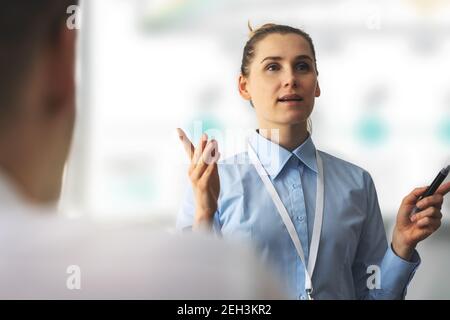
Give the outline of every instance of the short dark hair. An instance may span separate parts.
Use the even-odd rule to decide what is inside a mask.
[[[2,0],[0,7],[0,96],[0,120],[11,111],[11,106],[15,101],[20,90],[20,86],[33,62],[35,56],[44,46],[49,44],[56,36],[69,16],[66,11],[69,6],[78,4],[78,0]]]

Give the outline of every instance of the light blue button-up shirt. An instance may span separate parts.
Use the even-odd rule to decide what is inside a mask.
[[[350,163],[323,152],[319,151],[323,161],[325,192],[323,223],[315,269],[312,278],[314,290],[313,295],[315,299],[400,299],[405,297],[407,287],[421,260],[416,251],[411,262],[403,260],[394,253],[388,244],[373,180],[368,172]],[[221,187],[218,209],[214,216],[214,229],[225,237],[246,239],[255,244],[263,260],[274,269],[293,298],[305,299],[305,277],[304,268],[286,228],[273,202],[256,170],[245,151],[218,164]],[[301,146],[290,152],[255,132],[250,136],[249,141],[269,175],[292,220],[300,239],[306,260],[308,259],[315,214],[317,174],[316,149],[310,136]],[[192,227],[195,208],[192,188],[189,186],[177,220],[177,228],[184,229]]]

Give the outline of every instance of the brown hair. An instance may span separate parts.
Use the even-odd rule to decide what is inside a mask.
[[[255,48],[258,42],[262,40],[270,34],[287,34],[291,33],[299,35],[305,39],[308,43],[311,49],[313,56],[315,68],[317,73],[316,55],[314,45],[312,40],[309,34],[300,29],[288,26],[269,23],[262,26],[254,31],[249,22],[248,27],[250,31],[249,39],[246,44],[244,48],[242,61],[241,68],[241,74],[246,77],[250,76],[249,75],[249,66],[254,58],[255,52]]]
[[[67,10],[69,6],[78,4],[78,0],[3,0],[1,3],[0,16],[0,68],[1,72],[0,79],[0,121],[6,116],[10,114],[12,107],[20,93],[20,87],[30,68],[34,61],[34,57],[45,45],[49,45],[54,40],[69,16]]]

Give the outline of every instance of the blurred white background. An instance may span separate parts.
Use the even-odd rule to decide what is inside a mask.
[[[372,0],[307,0],[91,0],[83,2],[82,25],[80,34],[79,89],[78,121],[74,146],[67,172],[63,206],[71,215],[86,214],[102,221],[125,220],[162,225],[166,228],[172,228],[187,183],[187,160],[174,128],[183,127],[196,142],[204,131],[215,136],[225,157],[239,151],[241,136],[257,124],[252,109],[238,94],[237,84],[243,48],[248,36],[247,21],[255,27],[271,22],[301,27],[313,37],[316,48],[322,95],[317,101],[313,117],[313,139],[318,148],[361,166],[370,172],[375,182],[389,237],[393,220],[403,197],[415,187],[429,184],[441,168],[450,163],[450,17],[450,0]],[[450,298],[450,282],[444,274],[450,264],[450,251],[446,249],[450,241],[450,202],[448,196],[443,206],[444,226],[419,249],[424,261],[410,288],[409,298]]]

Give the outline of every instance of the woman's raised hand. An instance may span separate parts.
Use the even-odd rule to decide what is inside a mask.
[[[213,139],[209,141],[207,135],[203,134],[196,149],[183,130],[178,128],[177,131],[180,139],[190,160],[190,164],[188,172],[191,183],[193,188],[195,200],[195,215],[193,229],[202,228],[206,227],[210,228],[212,225],[214,214],[217,210],[218,206],[218,201],[220,190],[220,183],[217,165],[220,155],[218,151],[218,145],[217,141]]]
[[[392,243],[394,251],[398,255],[406,260],[410,259],[417,243],[428,237],[436,231],[441,225],[442,214],[441,209],[445,195],[450,191],[450,181],[440,186],[434,195],[424,198],[417,202],[420,196],[426,191],[427,187],[416,188],[407,196],[403,200],[397,215],[396,224],[394,230]],[[421,211],[411,217],[410,214],[416,205]]]

